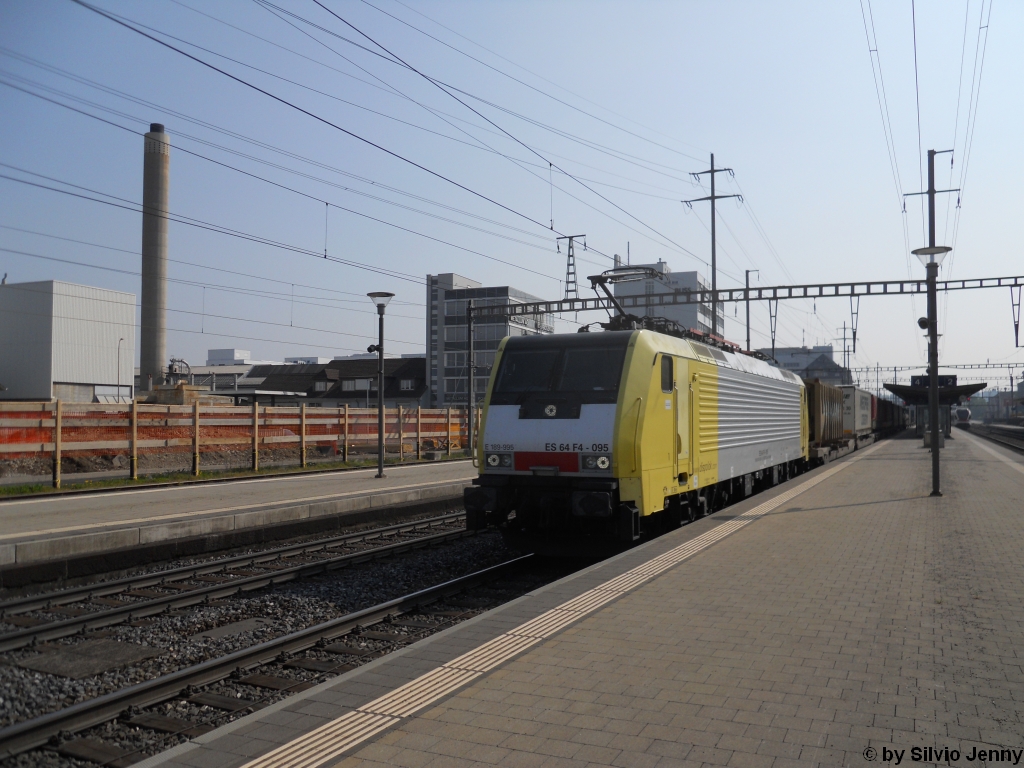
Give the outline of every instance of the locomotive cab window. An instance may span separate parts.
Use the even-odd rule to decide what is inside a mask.
[[[614,403],[617,399],[629,334],[624,333],[621,338],[601,340],[606,343],[593,343],[589,340],[556,346],[541,341],[509,339],[504,350],[490,402],[495,405],[520,404],[542,393],[564,395],[579,403]]]
[[[591,391],[617,392],[622,369],[623,355],[622,350],[609,348],[591,348],[589,349],[568,349],[563,353],[559,390],[576,392]]]
[[[672,391],[674,382],[673,369],[673,358],[668,355],[663,355],[661,361],[661,387],[663,392],[668,393]]]
[[[548,350],[522,350],[506,352],[503,356],[500,373],[495,388],[498,393],[519,393],[549,391],[556,364],[561,352],[555,349]]]

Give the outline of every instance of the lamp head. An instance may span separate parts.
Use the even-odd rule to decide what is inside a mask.
[[[395,294],[390,292],[369,292],[367,295],[379,309],[385,307]]]
[[[924,330],[928,328],[928,317],[920,317],[917,322],[920,328]]]
[[[926,266],[932,262],[940,266],[945,257],[952,249],[950,246],[935,246],[916,249],[911,252],[918,257],[922,264]]]

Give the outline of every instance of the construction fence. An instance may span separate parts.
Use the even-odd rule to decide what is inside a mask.
[[[364,459],[375,457],[378,444],[378,413],[376,409],[300,407],[186,405],[64,403],[60,401],[0,403],[0,474],[32,476],[52,473],[53,486],[60,487],[62,473],[125,470],[133,480],[143,474],[240,468],[258,469],[270,466],[295,466]],[[386,454],[400,460],[443,458],[464,450],[468,442],[466,408],[433,409],[396,407],[385,409],[384,441]]]

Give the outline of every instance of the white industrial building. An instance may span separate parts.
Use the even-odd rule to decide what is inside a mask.
[[[632,267],[644,267],[656,270],[664,276],[660,279],[648,279],[618,283],[614,284],[614,296],[619,297],[648,296],[690,290],[710,290],[710,284],[697,271],[681,272],[673,272],[667,263],[660,261],[652,264],[633,264]],[[685,328],[712,334],[711,305],[707,303],[668,305],[651,304],[643,309],[639,307],[628,311],[640,315],[663,317],[673,321]],[[719,302],[718,309],[717,335],[724,335],[724,304]]]
[[[134,294],[56,281],[42,281],[0,285],[0,400],[66,400],[70,402],[103,402],[128,401],[133,397],[136,317],[136,298]]]
[[[208,349],[206,367],[223,366],[231,366],[276,365],[281,364],[277,361],[257,360],[252,358],[250,350],[234,349]]]

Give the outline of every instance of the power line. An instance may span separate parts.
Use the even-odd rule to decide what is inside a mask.
[[[259,236],[253,235],[177,214],[166,214],[168,220],[262,244],[323,259],[323,255],[316,251],[283,243]],[[126,200],[131,206],[99,199],[0,173],[0,178],[30,186],[138,213],[142,212],[141,204]],[[326,260],[362,269],[398,279],[419,284],[423,281],[415,276],[381,268],[372,267],[329,256]],[[55,179],[59,183],[64,184],[118,200],[125,199]],[[51,178],[33,172],[22,171],[45,178]]]
[[[543,161],[551,163],[551,161],[509,132],[458,97],[438,81],[426,75],[399,57],[391,51],[342,17],[337,14],[318,0],[313,0],[313,2],[387,53],[471,111]],[[571,179],[627,216],[669,242],[678,248],[695,256],[690,251],[614,202],[571,174],[561,169]],[[267,0],[258,0],[262,3]]]
[[[455,91],[475,100],[523,120],[575,142],[583,144],[606,154],[610,153],[618,159],[624,162],[631,162],[625,158],[632,158],[640,162],[633,164],[655,173],[662,173],[641,163],[646,163],[684,174],[685,170],[654,161],[629,154],[575,135],[533,119],[489,101],[481,97],[457,87],[440,79],[421,73],[382,46],[378,46],[388,54],[382,54],[318,24],[300,15],[272,3],[267,0],[254,0],[269,11],[283,13],[326,34],[345,42],[390,64],[405,68],[418,74],[435,84]],[[362,71],[382,82],[378,77],[328,46],[316,38],[306,33],[309,37]],[[429,111],[439,114],[451,115],[422,104],[414,100],[385,83],[389,89]],[[680,181],[685,181],[685,178],[681,178],[667,174],[661,174]],[[501,127],[487,121],[501,133],[505,133]],[[329,13],[344,21],[325,6],[321,6]],[[353,26],[353,30],[371,39]],[[484,116],[477,113],[482,119],[487,120]]]
[[[271,13],[280,18],[291,26],[326,48],[355,66],[359,67],[360,69],[381,82],[385,82],[379,78],[353,62],[332,48],[308,33],[300,29],[286,19],[282,18],[279,13],[282,13],[298,20],[330,35],[336,37],[341,40],[349,43],[382,59],[390,63],[399,65],[416,72],[441,89],[450,88],[461,93],[463,93],[473,98],[477,98],[457,88],[450,86],[442,81],[432,79],[427,76],[420,73],[402,62],[397,61],[375,51],[373,51],[340,35],[317,24],[299,15],[268,2],[265,0],[256,0],[260,6],[266,8]],[[673,243],[675,247],[673,248],[651,237],[646,233],[620,221],[606,212],[601,210],[579,197],[565,190],[561,191],[586,206],[602,215],[607,217],[621,226],[626,227],[632,231],[636,232],[656,243],[661,246],[685,254],[700,261],[699,257],[697,257],[691,252],[681,246]],[[430,112],[436,116],[440,116],[442,114],[447,114],[423,104],[409,97],[388,84],[385,83],[390,90],[417,105]],[[498,154],[512,162],[512,163],[522,167],[520,161],[496,150],[492,150]],[[480,141],[477,137],[473,136],[467,132],[455,126],[449,121],[444,118],[440,118],[457,130],[462,131],[476,140]],[[451,96],[470,109],[483,119],[487,121],[487,118],[481,115],[456,97],[449,93],[450,97]],[[592,247],[590,250],[611,260],[612,256]],[[511,135],[489,120],[490,124],[495,126],[501,134],[505,134],[508,138]],[[537,155],[537,151],[523,144],[513,137],[510,137],[519,143],[533,153]],[[541,175],[532,172],[524,168],[529,173],[542,181],[544,181]],[[559,169],[563,174],[575,179],[578,183],[582,183],[579,180],[567,172]],[[593,190],[589,190],[603,199],[608,200]],[[628,216],[632,215],[620,208]],[[489,149],[491,148],[487,145],[483,145]],[[561,232],[556,231],[557,234],[561,235]],[[550,129],[548,130],[553,130],[557,132],[557,129]],[[643,226],[647,226],[647,225],[640,222]],[[617,208],[614,203],[610,203]],[[474,125],[473,127],[480,127]],[[505,108],[497,107],[501,109]]]
[[[920,188],[924,188],[922,159],[923,155],[921,132],[920,101],[918,70],[917,40],[916,35],[916,9],[915,0],[911,0],[912,12],[913,46],[914,56],[915,90],[917,121],[919,173],[920,181]],[[922,210],[922,238],[926,240],[925,231],[924,208],[924,200],[923,197],[921,202]]]
[[[575,92],[561,85],[482,45],[451,28],[444,25],[429,16],[399,0],[395,0],[397,3],[459,37],[524,71],[570,94],[638,126],[670,139],[677,140],[671,136],[634,120]],[[667,149],[692,159],[697,159],[668,147]]]
[[[75,3],[136,33],[186,57],[247,87],[376,149],[484,200],[543,228],[542,223],[531,217],[424,166],[402,155],[338,125],[322,117],[208,62],[145,32],[82,0],[71,0]]]
[[[338,263],[396,278],[421,283],[421,279],[414,275],[367,265],[349,260],[331,256],[329,257],[312,250],[280,243],[260,236],[252,235],[200,220],[178,214],[168,214],[168,219],[177,223],[183,223],[206,229],[288,249]],[[333,207],[382,224],[464,251],[518,268],[552,280],[558,279],[536,271],[440,239],[348,208],[329,203]],[[107,197],[141,207],[139,203],[41,174],[0,162],[0,166],[12,168],[16,170]],[[65,194],[73,194],[66,191],[32,183],[21,179],[0,174],[0,178],[40,187]],[[74,195],[98,202],[114,205],[115,204],[79,195]],[[260,177],[241,171],[247,175],[266,181]],[[279,187],[275,182],[268,182]],[[232,166],[226,166],[235,170]]]
[[[355,215],[370,219],[437,242],[519,269],[554,280],[555,278],[527,267],[460,246],[336,204],[308,194],[178,146],[176,149],[199,158],[227,168]],[[433,218],[545,251],[549,249],[514,238],[440,216],[376,196],[340,185],[241,153],[203,140],[187,137],[200,142],[252,160],[378,201]],[[107,124],[138,135],[145,135],[120,125],[7,82],[0,79],[0,83],[28,94]],[[144,123],[148,122],[133,116],[118,112],[121,116]],[[102,105],[93,105],[98,108],[105,109]]]
[[[162,278],[167,282],[231,293],[278,301],[295,303],[338,311],[344,311],[372,315],[376,313],[348,307],[342,307],[305,301],[294,302],[294,295],[239,287],[177,278]],[[71,265],[134,276],[139,276],[141,272],[67,259],[0,247],[1,252]],[[395,314],[389,316],[418,320],[420,317]],[[299,298],[323,299],[321,297],[298,294]],[[68,239],[50,235],[43,235],[64,240]],[[124,250],[110,248],[106,246],[96,246],[113,250]]]
[[[867,15],[864,11],[864,0],[861,0],[862,19],[872,68],[872,72],[887,151],[901,218],[901,225],[903,233],[903,251],[908,279],[912,277],[911,250],[905,202],[900,171],[888,103],[871,0],[867,0]],[[911,296],[911,313],[916,316],[916,300]],[[920,339],[915,335],[915,346],[920,354]]]
[[[200,315],[207,317],[241,322],[292,328],[355,338],[374,339],[378,337],[372,335],[359,334],[309,327],[299,326],[252,318],[218,315],[207,312],[199,312],[166,307],[165,311],[179,314]],[[0,251],[57,261],[62,261],[53,257],[47,257],[0,247]],[[32,289],[16,284],[4,286],[9,289],[40,293],[46,293],[46,291]],[[419,342],[412,342],[395,339],[387,339],[391,343],[418,346]],[[94,298],[90,301],[119,304],[125,304],[109,299]],[[138,276],[141,273],[125,270],[115,270]],[[141,307],[141,303],[137,303],[133,306],[137,309]]]
[[[388,189],[397,193],[412,197],[446,209],[456,211],[468,216],[486,221],[507,228],[513,229],[517,231],[521,231],[532,236],[539,237],[539,235],[534,235],[516,227],[499,222],[494,221],[459,209],[424,198],[420,196],[411,194],[395,188],[355,175],[309,159],[281,149],[243,136],[234,132],[226,130],[205,122],[191,118],[186,115],[152,103],[142,99],[137,98],[123,92],[95,82],[66,72],[50,65],[45,64],[18,53],[9,51],[10,50],[0,48],[0,52],[14,56],[14,57],[28,62],[35,66],[39,66],[50,71],[56,72],[64,76],[86,84],[99,89],[127,99],[134,102],[154,107],[162,110],[170,114],[174,114],[177,116],[203,126],[226,134],[254,144],[258,146],[261,146],[284,154],[325,168],[344,175],[384,188]],[[648,237],[648,235],[615,218],[616,217],[610,216],[605,212],[601,211],[589,203],[583,200],[570,192],[563,190],[564,193],[583,204],[601,214],[609,218],[617,223],[630,229],[645,237]],[[184,135],[187,137],[205,144],[223,149],[225,151],[231,152],[254,160],[255,161],[270,165],[274,167],[281,167],[256,158],[252,158],[251,156],[226,148],[220,146],[195,137],[190,137],[186,134],[179,134],[180,135]],[[88,103],[95,108],[101,109],[105,111],[109,111],[131,119],[136,120],[145,124],[149,121],[143,121],[140,119],[130,115],[126,115],[123,113],[119,113],[106,107],[84,100],[85,103]],[[517,164],[524,162],[525,161],[518,160],[507,155],[484,145],[483,148],[508,159]],[[370,197],[374,199],[379,199],[365,193],[345,187],[339,187],[341,188],[354,193]],[[83,101],[82,99],[57,91],[56,92],[68,98],[78,101]],[[592,247],[591,250],[607,258],[612,259],[609,255],[604,253],[600,250]],[[33,83],[37,87],[43,88],[52,92],[55,90],[48,87]],[[671,246],[666,246],[665,244],[651,238],[653,243],[654,242],[668,248]],[[293,169],[283,168],[281,169],[293,173],[299,173]],[[383,201],[389,204],[398,205],[390,201]],[[233,61],[238,61],[229,57],[223,57]],[[204,51],[209,51],[209,50],[196,45]],[[182,41],[189,45],[194,45],[186,41]],[[157,30],[153,30],[159,32],[159,34],[166,34]],[[324,181],[323,183],[331,184],[331,182]],[[419,104],[419,103],[412,99],[413,103]],[[404,94],[397,92],[405,98]],[[243,63],[241,64],[244,66],[250,66]],[[221,55],[211,51],[215,55]],[[309,177],[318,180],[317,177]],[[692,254],[688,253],[685,255],[690,255],[692,258]],[[25,80],[26,79],[18,77],[19,79]],[[559,173],[564,173],[561,169]],[[175,38],[173,39],[182,40],[179,38]],[[146,28],[152,29],[150,26]],[[39,94],[31,94],[37,96]],[[68,105],[60,105],[65,107]],[[423,214],[427,216],[431,214]],[[333,49],[328,48],[328,49],[333,51]],[[429,107],[424,107],[429,110]],[[542,167],[538,165],[535,167]],[[304,31],[303,34],[307,34]],[[32,80],[27,82],[33,82]],[[536,176],[538,174],[532,174]]]
[[[193,117],[186,114],[116,89],[0,46],[0,54],[7,55],[35,66],[118,97],[146,107],[156,109],[184,120],[239,140],[357,180],[405,196],[533,237],[547,239],[546,235],[536,234],[525,229],[498,221],[402,190],[303,156]],[[14,77],[33,86],[117,115],[148,125],[149,121],[110,108],[16,75],[6,74],[10,77]],[[176,130],[175,135],[180,136],[295,174],[305,175],[298,171],[263,160]],[[338,187],[347,191],[366,196],[363,192],[346,187]],[[305,176],[327,184],[333,183],[313,176]]]
[[[363,3],[427,37],[501,75],[512,80],[573,110],[648,143],[695,161],[700,159],[654,141],[643,136],[590,113],[524,81],[511,75],[456,47],[430,34],[416,26],[392,14],[365,0],[361,0]]]
[[[955,247],[959,233],[963,198],[977,117],[978,101],[980,97],[980,89],[991,16],[992,2],[990,0],[986,17],[984,0],[982,1],[979,13],[979,24],[972,75],[971,92],[968,105],[967,124],[964,137],[963,154],[959,187],[961,191],[958,196],[954,222],[952,240],[950,244],[953,249],[948,268],[951,275],[955,261],[956,251]],[[943,330],[945,331],[948,314],[946,310],[943,317]],[[948,296],[944,302],[944,308],[948,307]],[[984,42],[981,40],[984,31]],[[980,53],[980,69],[979,66],[979,51]]]
[[[443,116],[448,117],[471,126],[479,130],[483,130],[496,135],[502,135],[497,131],[493,131],[486,128],[464,120],[442,110],[421,103],[398,91],[392,86],[385,83],[386,87],[372,83],[350,73],[336,68],[318,60],[300,53],[299,52],[256,34],[223,20],[216,17],[193,8],[177,0],[170,0],[178,5],[208,18],[242,33],[285,51],[344,76],[355,80],[371,87],[381,90],[389,95],[397,95],[421,107],[437,116]],[[268,7],[270,3],[260,3],[261,6],[275,15],[281,18],[272,8],[283,13],[285,13],[314,27],[361,49],[376,56],[381,56],[381,55],[344,37],[318,26],[298,15],[277,6]],[[538,126],[574,141],[585,145],[592,149],[600,147],[605,150],[605,154],[612,153],[618,153],[611,155],[619,159],[623,159],[619,154],[618,150],[611,149],[582,138],[573,136],[573,135],[550,126],[547,126],[542,123],[536,122]],[[233,61],[247,67],[263,71],[244,63],[202,47],[151,27],[132,20],[132,22],[140,26],[171,38],[176,39],[189,45],[209,52],[220,57]],[[347,62],[358,68],[372,77],[383,83],[384,81],[353,62],[352,60],[344,56],[334,49],[327,46],[321,41],[294,26],[285,19],[281,19],[319,44],[324,46],[328,50],[342,58]],[[593,167],[578,161],[558,155],[554,155],[570,162],[574,162],[587,167]],[[654,165],[661,165],[655,161],[637,158]],[[508,113],[526,120],[530,119],[513,112]],[[467,96],[479,100],[479,97],[472,94],[466,93]],[[398,63],[384,57],[380,57],[392,64]],[[368,109],[368,108],[352,103],[352,105],[362,109]],[[437,134],[456,141],[460,140],[454,139],[443,134]],[[399,119],[379,113],[390,119],[398,120]],[[280,77],[268,72],[266,74],[275,77]],[[425,130],[431,130],[421,126],[415,126]],[[333,98],[339,98],[328,94],[323,94]],[[128,20],[125,16],[115,15]],[[641,166],[648,170],[653,170],[645,166]],[[296,83],[302,87],[307,88],[309,87]],[[499,109],[505,109],[496,105],[494,106]],[[608,171],[603,172],[610,173]]]
[[[198,263],[171,258],[167,258],[167,262],[178,263],[188,266],[220,272],[243,277],[327,292],[360,297],[359,303],[365,303],[365,294],[315,286],[296,282],[246,273],[233,269],[229,270]],[[123,253],[135,256],[141,256],[140,251],[121,248],[22,228],[9,225],[0,224],[0,228],[19,232]],[[305,298],[314,298],[325,301],[332,301],[356,303],[356,299],[333,299],[317,296],[309,296]],[[422,303],[404,301],[393,299],[391,304],[398,304],[423,307]],[[375,314],[372,310],[368,314]]]

